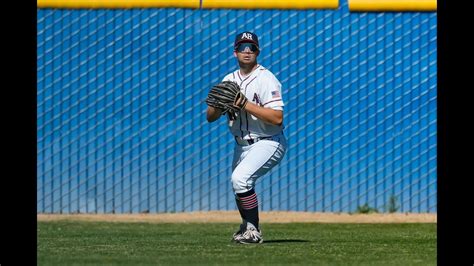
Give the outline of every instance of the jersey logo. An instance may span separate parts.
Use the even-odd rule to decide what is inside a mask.
[[[241,39],[244,39],[253,40],[252,37],[253,36],[249,33],[243,33]]]
[[[254,93],[254,96],[252,101],[261,106],[261,101],[256,93]]]

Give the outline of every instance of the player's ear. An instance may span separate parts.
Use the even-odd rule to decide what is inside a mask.
[[[237,53],[235,49],[233,53],[235,55],[233,56],[237,58]]]

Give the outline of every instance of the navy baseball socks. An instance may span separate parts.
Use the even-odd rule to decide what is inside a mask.
[[[241,227],[238,232],[234,234],[233,239],[236,242],[245,244],[252,243],[260,243],[263,241],[259,227],[258,202],[257,196],[254,189],[244,193],[236,193],[236,202],[241,216],[243,221]]]
[[[240,201],[238,197],[236,196],[235,195],[236,204],[237,206],[242,219],[242,222],[240,226],[239,225],[239,230],[233,234],[232,239],[232,241],[237,242],[241,239],[243,234],[246,230],[247,226],[247,222],[245,218],[245,214]]]

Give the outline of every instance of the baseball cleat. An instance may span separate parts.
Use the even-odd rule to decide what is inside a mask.
[[[236,242],[240,241],[243,237],[243,233],[244,233],[246,229],[244,225],[242,224],[241,224],[238,231],[234,233],[231,241]]]
[[[263,241],[263,237],[261,231],[254,228],[249,228],[242,234],[242,238],[236,241],[239,243],[244,244],[255,244],[262,243]]]

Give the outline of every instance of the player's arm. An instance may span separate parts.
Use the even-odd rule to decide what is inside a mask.
[[[245,106],[245,110],[251,114],[269,124],[280,125],[282,124],[283,120],[283,111],[262,107],[253,103],[249,101]]]
[[[215,108],[211,106],[208,106],[207,109],[207,121],[210,123],[215,121],[222,115],[222,111],[218,108]]]

